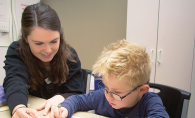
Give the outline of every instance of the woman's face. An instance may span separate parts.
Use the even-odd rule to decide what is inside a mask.
[[[49,66],[49,64],[50,62],[58,51],[60,42],[60,33],[58,31],[54,31],[45,29],[38,27],[36,27],[31,33],[27,38],[26,42],[28,43],[31,51],[36,57],[42,61],[45,66]]]

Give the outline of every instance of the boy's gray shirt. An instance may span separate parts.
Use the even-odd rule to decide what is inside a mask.
[[[145,93],[140,101],[134,106],[130,108],[115,109],[110,105],[106,99],[104,93],[100,90],[96,90],[98,91],[91,92],[87,94],[77,95],[70,96],[61,103],[62,107],[63,107],[67,108],[68,112],[69,112],[68,117],[70,117],[77,111],[82,111],[95,110],[96,112],[96,114],[102,115],[107,117],[116,118],[126,118],[124,117],[133,118],[169,118],[169,116],[164,107],[161,99],[156,93],[150,92]]]

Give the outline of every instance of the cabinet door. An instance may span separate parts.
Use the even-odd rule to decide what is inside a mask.
[[[152,62],[152,67],[151,78],[150,82],[154,82],[155,68],[156,52],[157,34],[158,18],[158,14],[159,0],[128,0],[127,23],[126,39],[131,42],[140,44],[146,47],[147,52],[150,54]]]
[[[195,1],[193,0],[163,0],[161,1],[160,2],[159,23],[158,37],[157,54],[157,61],[161,62],[156,64],[156,73],[155,82],[172,86],[188,91],[190,91],[190,86],[192,69],[193,53],[194,44],[195,28]]]

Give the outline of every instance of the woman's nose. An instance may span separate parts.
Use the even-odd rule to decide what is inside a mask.
[[[50,45],[45,45],[45,52],[47,53],[51,53],[52,50]]]

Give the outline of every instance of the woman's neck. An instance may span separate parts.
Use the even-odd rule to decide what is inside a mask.
[[[50,71],[50,67],[45,67],[47,71]]]
[[[51,70],[50,69],[50,62],[43,62],[43,64],[47,71]]]

